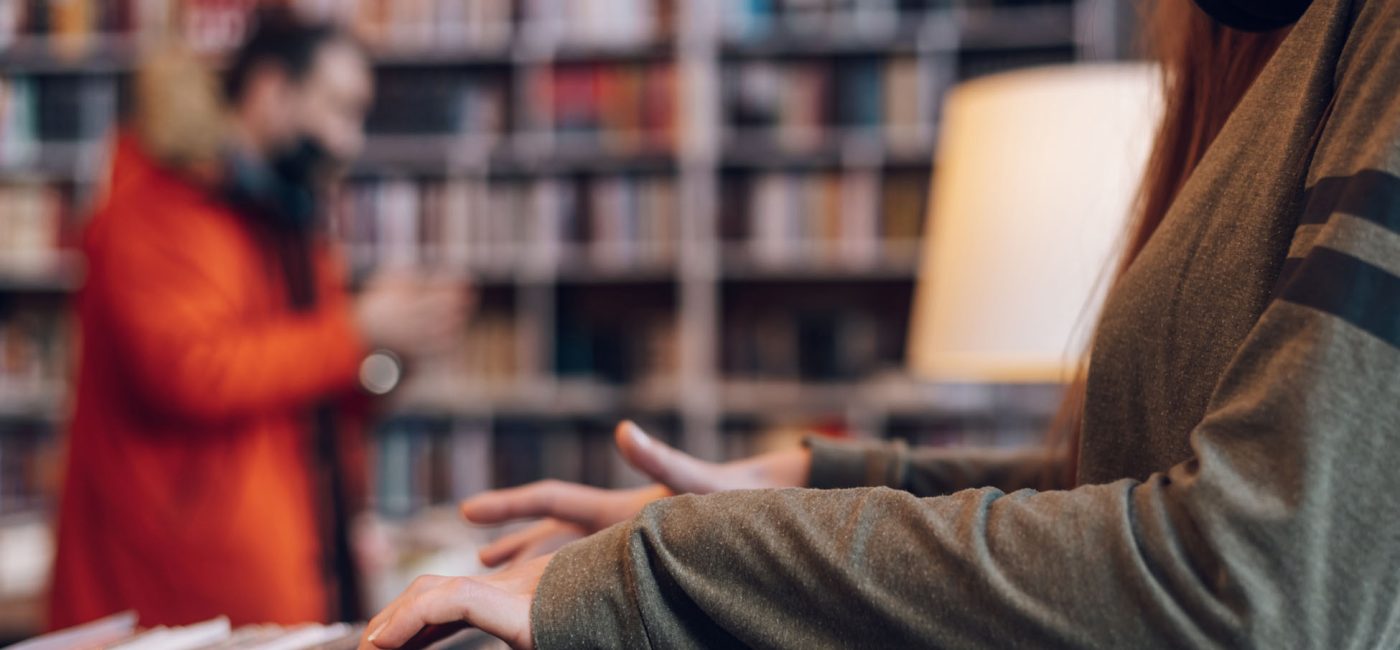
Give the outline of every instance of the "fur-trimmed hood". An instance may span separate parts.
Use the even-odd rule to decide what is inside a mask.
[[[210,62],[178,44],[153,48],[143,56],[135,75],[132,110],[128,125],[148,155],[166,165],[202,176],[215,170],[228,136],[228,112],[216,72]]]

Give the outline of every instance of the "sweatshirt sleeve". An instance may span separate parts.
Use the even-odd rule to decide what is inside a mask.
[[[550,563],[535,594],[531,623],[538,648],[615,647],[949,647],[966,648],[1397,647],[1400,551],[1400,498],[1394,490],[1394,468],[1400,465],[1400,402],[1393,391],[1400,373],[1400,328],[1391,314],[1387,339],[1317,308],[1280,299],[1268,308],[1192,436],[1195,458],[1139,482],[1128,479],[1064,491],[1006,493],[990,486],[927,499],[887,488],[755,491],[676,497],[651,504],[636,518],[562,549]],[[1392,272],[1382,285],[1349,285],[1348,302],[1397,305],[1400,282]],[[1312,282],[1327,259],[1309,256],[1293,283]],[[1387,233],[1391,259],[1400,259],[1400,234]]]
[[[276,300],[276,295],[264,295],[262,285],[249,287],[246,279],[250,262],[240,251],[245,233],[184,214],[175,214],[175,206],[152,207],[148,214],[122,213],[121,231],[108,231],[94,260],[88,292],[95,308],[100,309],[111,339],[102,344],[114,347],[129,369],[132,395],[155,410],[197,421],[218,421],[299,406],[352,387],[364,347],[353,327],[348,302],[333,295],[305,313],[277,310],[265,317],[249,318],[245,312],[259,301]],[[269,270],[269,288],[278,276]]]
[[[1064,472],[1056,470],[1066,461],[1061,455],[1053,455],[1043,446],[1016,448],[938,447],[911,448],[903,441],[834,440],[826,437],[810,436],[804,442],[811,452],[810,487],[825,489],[883,486],[906,491],[918,496],[938,496],[969,488],[989,486],[1010,492],[1026,488],[1044,488],[1051,477],[1060,477]]]
[[[1400,56],[1400,15],[1393,2],[1367,2],[1369,38],[1351,52],[1351,61],[1378,74],[1350,97],[1367,107],[1338,106],[1334,117],[1367,134],[1357,165],[1311,195],[1279,288],[1223,373],[1201,420],[1190,430],[1191,458],[1147,477],[1045,492],[984,487],[925,499],[889,488],[757,491],[671,498],[651,504],[636,518],[560,550],[545,571],[532,604],[532,625],[537,647],[944,647],[967,648],[1400,647],[1400,497],[1394,486],[1400,463],[1400,160],[1400,101],[1394,86]]]
[[[1053,454],[1045,447],[997,448],[962,447],[910,447],[902,440],[833,440],[827,437],[811,436],[803,442],[812,452],[812,467],[808,488],[829,489],[886,487],[912,493],[916,496],[940,496],[970,488],[996,488],[1006,492],[1029,488],[1037,489],[1050,488],[1049,482],[1065,474],[1059,468],[1066,462],[1062,454]]]

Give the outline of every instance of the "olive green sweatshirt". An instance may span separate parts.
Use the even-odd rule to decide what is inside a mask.
[[[812,443],[814,488],[675,497],[653,503],[635,518],[561,549],[543,573],[531,613],[538,648],[840,647],[1054,648],[1400,648],[1400,354],[1400,0],[1316,0],[1249,91],[1141,254],[1109,295],[1092,351],[1077,484],[1062,490],[1025,490],[1041,454],[905,450],[900,445]]]

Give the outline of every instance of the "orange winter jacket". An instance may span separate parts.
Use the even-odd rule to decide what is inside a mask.
[[[363,350],[352,324],[339,273],[325,249],[314,255],[319,299],[313,311],[293,312],[288,305],[285,282],[252,224],[199,186],[153,162],[131,134],[118,137],[107,195],[83,236],[89,274],[78,298],[81,344],[75,410],[71,424],[51,598],[50,627],[65,627],[129,608],[139,612],[142,625],[188,623],[226,613],[234,623],[322,621],[327,614],[312,470],[310,410],[317,401],[351,391]]]

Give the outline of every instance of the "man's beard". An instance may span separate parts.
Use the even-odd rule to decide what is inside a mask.
[[[266,161],[232,151],[226,161],[225,191],[229,199],[240,208],[254,213],[278,227],[305,232],[312,228],[318,215],[320,198],[324,187],[343,164],[313,137],[304,134],[272,152]]]

